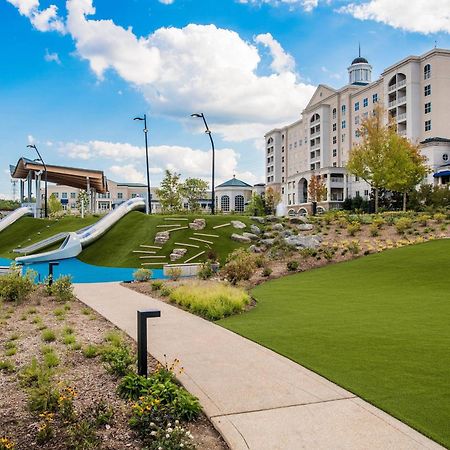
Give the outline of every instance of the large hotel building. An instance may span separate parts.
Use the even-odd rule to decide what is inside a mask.
[[[450,182],[450,50],[434,49],[420,56],[410,56],[386,68],[377,81],[371,82],[372,67],[366,59],[360,56],[355,58],[348,69],[349,83],[340,89],[320,85],[297,121],[282,128],[272,130],[265,135],[266,147],[266,185],[279,191],[289,214],[304,214],[309,211],[308,184],[313,174],[322,176],[327,186],[327,199],[318,206],[323,209],[338,208],[345,198],[359,196],[368,199],[371,187],[347,172],[345,168],[350,150],[360,139],[358,130],[362,120],[372,113],[376,104],[380,103],[388,115],[397,121],[398,133],[419,144],[422,152],[427,158],[432,171],[426,181],[430,183],[445,184]]]

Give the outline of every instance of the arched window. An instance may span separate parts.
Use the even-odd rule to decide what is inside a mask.
[[[230,210],[230,200],[229,196],[225,195],[221,197],[221,210],[224,212],[229,212]]]
[[[429,79],[431,75],[431,66],[430,64],[426,64],[424,67],[424,79]]]
[[[310,122],[312,123],[318,120],[320,120],[320,115],[316,113],[315,113],[311,118]]]
[[[337,112],[336,108],[333,108],[332,115],[333,119],[336,119]]]
[[[306,209],[304,208],[300,208],[298,211],[298,215],[303,216],[309,215],[308,214],[308,213]]]
[[[270,137],[267,142],[268,145],[272,143],[274,141],[272,137]]]
[[[342,114],[345,115],[346,111],[346,105],[342,105],[341,110],[342,110]]]
[[[237,195],[235,198],[235,208],[234,208],[236,212],[244,212],[244,197],[241,195]]]

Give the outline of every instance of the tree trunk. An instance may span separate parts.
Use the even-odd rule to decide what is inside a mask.
[[[312,214],[314,217],[317,213],[317,202],[312,202]]]
[[[403,211],[406,212],[407,208],[407,193],[405,192],[403,192]]]
[[[378,200],[379,194],[378,187],[376,187],[374,188],[375,192],[375,213],[378,213],[378,202],[379,198]]]

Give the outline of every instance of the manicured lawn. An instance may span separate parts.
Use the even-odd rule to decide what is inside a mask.
[[[90,225],[99,220],[99,218],[90,216],[83,219],[72,216],[67,216],[58,220],[36,219],[29,217],[24,217],[20,219],[15,223],[0,233],[0,257],[13,259],[19,255],[11,251],[20,245],[25,247],[39,241],[52,236],[58,233],[68,231],[75,231]]]
[[[258,301],[257,307],[249,312],[220,321],[221,325],[264,345],[313,370],[358,395],[444,445],[450,445],[450,240],[441,240],[394,250],[286,277],[266,283],[254,289],[253,294]]]
[[[200,246],[200,248],[187,247],[188,251],[185,256],[177,262],[182,262],[210,247],[218,254],[222,262],[232,250],[242,245],[229,239],[232,233],[240,233],[247,230],[236,230],[231,226],[215,229],[214,226],[228,223],[232,220],[239,220],[247,224],[251,223],[249,217],[231,216],[216,216],[198,215],[192,216],[184,215],[179,217],[189,218],[189,221],[171,221],[163,220],[168,216],[155,215],[149,216],[139,212],[131,212],[115,225],[102,237],[84,250],[78,258],[87,263],[97,265],[123,267],[140,267],[142,261],[139,254],[133,253],[133,250],[153,250],[140,248],[140,244],[149,245],[154,245],[154,238],[156,233],[165,230],[165,228],[157,228],[157,225],[180,224],[187,227],[190,220],[202,217],[206,219],[206,228],[197,233],[218,235],[218,238],[195,236],[193,229],[181,230],[173,232],[170,239],[156,255],[168,256],[175,247],[181,247],[174,242],[189,243]],[[190,237],[198,238],[213,242],[212,246],[187,239]],[[205,259],[205,255],[201,257],[192,262],[199,262]],[[153,262],[150,258],[145,262]]]

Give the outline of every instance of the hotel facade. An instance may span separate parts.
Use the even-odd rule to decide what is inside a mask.
[[[345,168],[351,148],[360,142],[359,128],[362,121],[372,113],[378,103],[386,110],[386,123],[389,117],[396,121],[399,134],[418,144],[432,171],[424,182],[436,184],[450,184],[450,50],[434,49],[420,56],[410,56],[385,69],[378,80],[372,82],[372,67],[366,59],[360,56],[354,59],[348,69],[349,83],[340,89],[319,85],[298,121],[281,128],[273,129],[265,135],[266,149],[266,186],[274,188],[281,193],[283,202],[289,214],[308,214],[311,208],[308,196],[308,186],[312,175],[320,175],[327,186],[327,200],[318,204],[318,210],[339,208],[345,199],[359,196],[367,200],[370,195],[370,187],[367,183],[348,173]]]

